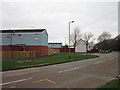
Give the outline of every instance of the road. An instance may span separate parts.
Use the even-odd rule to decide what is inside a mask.
[[[113,80],[118,74],[118,53],[116,52],[111,52],[113,53],[105,54],[99,54],[100,57],[98,58],[82,60],[83,61],[68,62],[70,63],[59,64],[48,66],[40,67],[25,69],[9,71],[2,72],[2,80],[3,78],[2,84],[0,84],[3,88],[65,88],[65,90],[74,90],[74,88],[95,88],[100,86],[111,80]]]

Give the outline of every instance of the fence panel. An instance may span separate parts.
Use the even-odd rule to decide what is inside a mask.
[[[21,59],[33,57],[38,57],[39,56],[39,52],[33,51],[2,51],[2,58],[5,59]]]

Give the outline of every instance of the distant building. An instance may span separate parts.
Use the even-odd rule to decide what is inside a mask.
[[[75,51],[76,52],[86,52],[86,42],[85,41],[81,39],[76,46]]]
[[[62,47],[62,43],[48,43],[48,47],[52,49],[60,49]]]
[[[115,37],[114,40],[119,40],[120,38],[120,34],[117,34],[119,35]]]
[[[52,53],[60,53],[60,49],[62,48],[62,43],[48,43],[49,52],[51,49],[52,51]]]
[[[85,41],[81,39],[76,46],[75,51],[76,52],[87,52],[86,47],[86,42]],[[94,43],[89,43],[88,47],[88,51],[92,50],[94,47]]]
[[[48,55],[48,35],[46,29],[15,29],[13,30],[1,30],[0,34],[2,34],[2,45],[1,44],[0,46],[2,46],[2,52],[3,51],[35,51],[39,52],[40,56],[43,56]]]

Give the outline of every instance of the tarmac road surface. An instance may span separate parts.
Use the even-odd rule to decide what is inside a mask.
[[[105,84],[107,82],[114,79],[118,74],[118,53],[116,52],[111,52],[113,53],[105,54],[97,54],[101,57],[90,59],[66,63],[53,65],[41,67],[31,68],[17,70],[9,71],[2,72],[2,82],[0,85],[1,86],[4,88],[66,88],[66,90],[75,90],[70,88],[95,88]]]

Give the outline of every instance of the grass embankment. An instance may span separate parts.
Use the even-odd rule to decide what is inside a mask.
[[[54,56],[49,57],[51,56],[47,57],[41,58],[33,58],[25,60],[20,60],[12,61],[2,62],[2,70],[6,70],[18,68],[25,67],[33,66],[37,66],[43,64],[50,64],[59,63],[73,61],[86,59],[98,57],[97,55],[71,55],[71,57],[69,60],[68,56],[52,57]]]
[[[95,90],[103,90],[109,88],[114,90],[115,88],[118,89],[119,88],[120,90],[120,79],[117,79],[113,80],[98,88]]]
[[[70,55],[78,55],[87,54],[91,54],[89,53],[84,52],[81,52],[77,53],[55,53],[48,56],[57,56]]]

